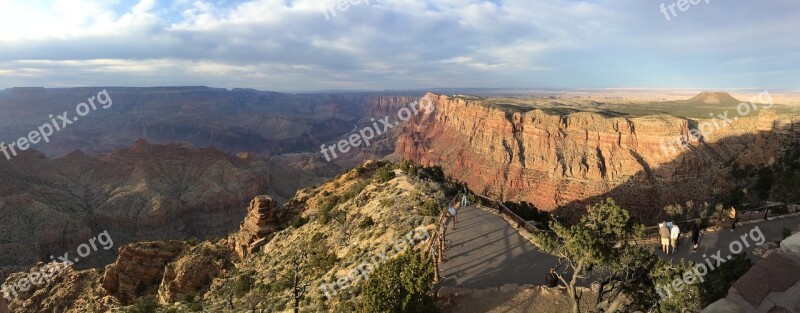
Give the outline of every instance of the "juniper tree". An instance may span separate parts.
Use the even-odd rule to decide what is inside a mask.
[[[420,252],[412,249],[407,249],[404,253],[377,268],[361,286],[362,295],[358,307],[358,312],[418,312],[422,313],[439,311],[431,295],[431,287],[433,280],[433,267],[429,259]]]
[[[646,251],[639,250],[632,240],[643,231],[643,226],[632,219],[629,212],[615,204],[614,200],[610,198],[587,208],[587,212],[576,225],[565,225],[556,221],[551,222],[552,232],[541,233],[536,236],[536,241],[543,250],[558,257],[560,262],[559,268],[565,265],[564,269],[555,274],[566,287],[572,303],[572,311],[576,313],[580,312],[580,301],[583,295],[578,287],[579,281],[588,279],[592,273],[606,274],[606,278],[602,281],[604,289],[601,289],[598,301],[609,303],[616,303],[625,290],[625,285],[644,276],[638,267],[649,263]]]

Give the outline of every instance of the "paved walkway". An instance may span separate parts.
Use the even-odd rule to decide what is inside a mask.
[[[747,233],[746,241],[751,246],[743,248],[755,262],[752,252],[758,242],[756,239],[761,239],[758,230],[763,234],[764,242],[770,242],[772,239],[781,237],[783,228],[794,230],[800,225],[800,216],[791,216],[768,221],[737,226],[736,230],[732,232],[728,229],[707,233],[701,233],[698,250],[696,253],[691,253],[691,237],[681,237],[678,246],[677,253],[669,255],[664,254],[657,243],[651,245],[655,251],[656,254],[666,260],[672,259],[675,262],[680,262],[681,259],[685,259],[700,262],[703,258],[704,253],[712,262],[711,255],[716,255],[719,250],[721,252],[720,256],[724,258],[732,254],[730,250],[733,241],[737,241],[744,245],[745,241],[741,238]],[[736,248],[736,244],[732,245]]]
[[[455,229],[450,223],[447,238],[452,243],[446,255],[450,259],[442,265],[444,272],[443,286],[478,289],[478,288],[499,287],[508,283],[545,285],[544,277],[550,267],[557,265],[558,259],[540,251],[513,228],[501,217],[472,206],[462,207],[458,214],[458,222]]]
[[[462,207],[458,215],[458,223],[454,230],[451,222],[447,238],[452,243],[446,255],[450,259],[441,266],[445,270],[442,286],[477,289],[482,288],[499,287],[507,283],[545,285],[544,277],[549,268],[558,264],[557,258],[542,252],[522,236],[501,217],[473,206]],[[780,236],[783,228],[795,229],[800,223],[800,215],[776,220],[740,226],[733,233],[728,230],[702,234],[698,253],[690,253],[691,243],[689,238],[682,238],[676,255],[665,255],[656,244],[651,245],[658,255],[667,260],[671,259],[677,263],[682,258],[700,262],[704,253],[709,257],[722,250],[722,257],[730,256],[729,247],[730,243],[735,240],[741,241],[741,236],[752,231],[757,225],[767,241]],[[748,238],[750,247],[744,249],[752,256],[755,240]]]

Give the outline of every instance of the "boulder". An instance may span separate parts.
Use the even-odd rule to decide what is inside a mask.
[[[794,235],[790,236],[783,240],[780,244],[781,249],[787,253],[792,252],[790,253],[800,254],[800,233],[795,233]]]

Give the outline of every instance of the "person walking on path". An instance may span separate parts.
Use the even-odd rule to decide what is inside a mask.
[[[450,214],[453,218],[453,229],[455,230],[457,226],[457,214],[461,207],[462,207],[460,203],[456,203],[456,205],[449,208],[449,212]]]
[[[698,247],[699,240],[699,236],[700,232],[698,222],[696,222],[692,224],[692,229],[691,238],[693,247],[692,248],[692,253],[696,252]]]
[[[462,194],[462,198],[461,205],[463,206],[467,206],[468,202],[467,196],[465,193],[463,196]]]
[[[670,239],[672,250],[672,254],[675,254],[676,252],[680,234],[680,230],[677,224],[673,224],[670,234]]]
[[[730,231],[732,232],[735,230],[737,218],[737,213],[735,207],[731,207],[731,208],[728,212],[728,217],[730,220],[731,226]]]
[[[659,235],[660,235],[662,251],[665,253],[669,253],[669,246],[670,242],[669,240],[670,236],[670,232],[667,228],[665,222],[663,222],[659,224]]]

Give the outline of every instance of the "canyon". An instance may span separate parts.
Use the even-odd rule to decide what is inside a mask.
[[[230,298],[245,277],[260,277],[260,287],[286,291],[287,285],[273,283],[287,276],[288,262],[307,252],[322,270],[311,278],[316,286],[348,272],[347,266],[416,226],[431,227],[435,219],[422,209],[429,204],[446,202],[445,186],[406,168],[368,159],[407,160],[422,166],[441,165],[445,175],[467,184],[473,191],[507,201],[526,201],[559,217],[579,215],[583,207],[610,196],[645,222],[656,219],[666,204],[707,201],[738,188],[731,172],[747,165],[758,167],[776,163],[797,144],[799,115],[779,106],[732,119],[700,139],[691,134],[702,123],[723,123],[701,117],[736,110],[738,100],[725,93],[703,93],[691,99],[652,103],[598,102],[592,99],[514,98],[427,94],[435,109],[432,114],[421,114],[381,135],[370,147],[355,150],[330,163],[323,160],[318,146],[346,139],[353,131],[420,99],[412,95],[366,94],[293,95],[243,90],[177,87],[139,89],[109,88],[117,109],[128,107],[128,113],[99,112],[96,122],[81,123],[43,152],[28,149],[12,160],[0,162],[0,207],[5,213],[0,230],[0,269],[14,281],[45,263],[106,230],[114,240],[114,249],[95,252],[42,287],[11,301],[11,307],[34,311],[100,311],[152,301],[182,309],[197,304],[222,310],[233,306],[284,310],[289,304],[256,291],[241,291],[249,296]],[[0,97],[44,98],[43,103],[0,131],[5,137],[36,124],[36,118],[53,108],[55,93],[81,93],[83,89],[47,90],[17,89],[0,93]],[[668,152],[663,142],[681,136],[691,139],[686,147]],[[319,310],[348,303],[343,297],[330,303],[313,300],[303,305]],[[387,165],[392,173],[385,181],[376,179]]]
[[[397,240],[412,230],[431,232],[437,218],[424,213],[424,202],[446,202],[442,183],[395,169],[396,176],[387,181],[375,179],[381,168],[394,165],[387,162],[368,161],[315,187],[301,189],[283,205],[277,205],[272,196],[264,194],[252,196],[249,205],[243,204],[249,215],[239,217],[240,228],[218,238],[185,241],[171,240],[144,241],[119,245],[119,255],[109,261],[103,270],[95,268],[80,270],[73,266],[55,274],[51,279],[19,294],[10,301],[0,298],[0,307],[7,304],[12,311],[35,312],[105,312],[131,309],[130,305],[141,306],[147,302],[182,312],[195,311],[192,306],[214,312],[239,312],[259,309],[270,312],[290,310],[292,305],[288,298],[294,277],[292,263],[300,254],[309,256],[303,264],[303,282],[307,284],[307,301],[302,302],[302,311],[352,311],[352,295],[342,291],[332,299],[325,299],[319,287],[354,271],[358,265],[354,261],[395,249]],[[39,269],[41,263],[11,275],[5,283],[12,284]],[[306,219],[301,223],[289,222],[294,216]],[[248,280],[252,288],[242,289]]]
[[[0,229],[0,270],[5,273],[26,269],[38,261],[51,261],[51,256],[61,256],[98,233],[108,229],[117,246],[136,241],[221,237],[236,229],[247,212],[247,203],[254,195],[269,195],[279,204],[294,196],[299,188],[316,184],[367,159],[378,159],[393,152],[398,131],[387,134],[367,148],[356,149],[332,162],[326,162],[317,150],[322,143],[336,141],[358,127],[371,124],[370,117],[396,114],[397,109],[416,100],[413,94],[351,93],[317,94],[289,94],[242,89],[226,89],[202,87],[161,87],[145,88],[101,87],[95,88],[11,88],[0,91],[0,102],[5,114],[0,115],[0,141],[23,136],[46,121],[49,114],[71,109],[88,95],[104,88],[113,100],[113,106],[96,112],[55,134],[48,143],[40,144],[12,159],[0,161],[0,207],[5,213],[0,221],[5,226]],[[117,257],[116,247],[75,264],[77,268],[99,267]]]
[[[0,91],[0,103],[4,111],[0,118],[0,141],[10,142],[49,121],[48,115],[68,110],[73,112],[75,105],[104,88],[113,100],[113,107],[95,112],[53,136],[51,142],[34,147],[50,157],[65,155],[77,149],[91,155],[129,147],[138,138],[154,143],[185,142],[197,147],[211,146],[227,153],[254,152],[270,156],[280,154],[317,151],[321,143],[332,140],[351,131],[356,124],[365,124],[371,116],[394,114],[398,108],[413,101],[422,94],[412,93],[366,93],[292,94],[244,89],[228,89],[204,87],[156,87],[138,88],[116,87],[76,88],[11,88]]]
[[[51,261],[51,255],[60,256],[76,247],[106,229],[117,246],[108,251],[100,251],[75,266],[81,268],[102,265],[116,257],[116,250],[120,245],[136,241],[217,237],[225,235],[235,229],[246,213],[247,199],[259,194],[270,194],[281,202],[291,198],[298,188],[318,182],[319,178],[311,174],[291,169],[257,154],[243,153],[233,157],[214,148],[194,148],[181,144],[156,145],[140,139],[132,147],[91,157],[78,151],[59,158],[49,159],[39,152],[29,151],[8,162],[0,162],[0,178],[4,183],[0,189],[0,208],[4,212],[0,229],[0,251],[0,266],[5,273],[29,267],[37,261]]]

